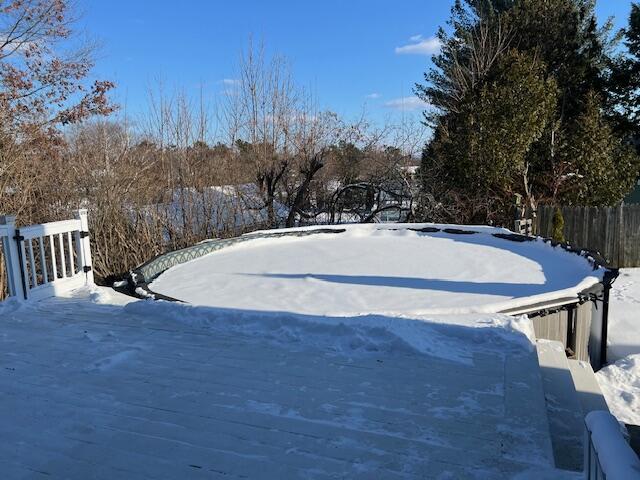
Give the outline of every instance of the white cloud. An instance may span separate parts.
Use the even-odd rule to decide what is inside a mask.
[[[436,53],[440,50],[441,44],[440,40],[434,36],[423,40],[422,35],[415,35],[410,38],[410,43],[406,45],[395,48],[395,54],[431,55]]]
[[[401,111],[411,111],[428,108],[429,104],[415,96],[411,96],[409,97],[404,97],[391,100],[385,103],[384,106],[391,109]]]
[[[237,96],[239,90],[240,84],[240,80],[231,78],[225,78],[217,82],[223,87],[221,93],[222,95],[229,96]]]
[[[367,95],[366,96],[367,99],[377,99],[381,97],[381,94],[377,93],[378,92],[374,92]]]

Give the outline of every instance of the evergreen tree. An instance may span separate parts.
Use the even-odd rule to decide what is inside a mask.
[[[611,78],[612,91],[616,102],[616,108],[612,109],[609,113],[613,120],[616,128],[620,133],[635,143],[640,153],[640,3],[634,3],[631,7],[631,12],[629,18],[629,25],[625,32],[625,45],[627,49],[626,55],[619,55],[614,61],[613,70]]]
[[[600,101],[595,93],[591,92],[587,95],[584,111],[572,126],[569,137],[571,140],[563,143],[561,155],[566,163],[573,165],[573,170],[566,174],[567,184],[564,189],[564,200],[578,205],[614,205],[628,193],[632,187],[638,172],[638,158],[632,147],[612,133],[612,129],[601,112]]]
[[[592,90],[600,92],[604,91],[608,68],[608,57],[616,39],[610,37],[612,25],[609,20],[602,28],[598,28],[594,0],[519,0],[504,14],[505,22],[513,33],[516,48],[534,55],[546,64],[548,74],[556,80],[559,89],[558,106],[558,115],[562,118],[573,119],[581,113],[587,93]]]
[[[544,66],[524,54],[514,50],[506,54],[487,77],[478,92],[470,93],[460,102],[458,114],[451,117],[447,128],[438,129],[439,138],[431,144],[432,150],[423,156],[423,171],[428,172],[425,178],[427,182],[433,181],[434,188],[445,179],[445,188],[453,185],[461,188],[464,197],[474,204],[474,212],[467,221],[497,220],[495,213],[501,214],[514,193],[528,194],[530,188],[527,154],[533,143],[539,139],[551,118],[556,101],[556,82],[544,78]]]
[[[520,193],[532,209],[540,201],[610,205],[623,197],[638,171],[637,157],[625,146],[622,137],[604,113],[615,110],[615,98],[609,89],[611,54],[616,39],[610,36],[610,24],[598,29],[593,0],[457,0],[454,5],[450,21],[451,35],[442,30],[438,34],[443,46],[439,55],[434,57],[434,68],[425,73],[426,84],[416,86],[416,94],[436,108],[424,119],[435,131],[424,151],[421,172],[425,191],[439,204],[455,203],[455,208],[445,208],[454,218],[443,216],[440,220],[499,222],[507,225],[512,217],[510,206],[514,193]]]
[[[554,215],[552,219],[552,239],[558,242],[565,242],[564,233],[564,218],[561,209],[557,207],[554,212]]]

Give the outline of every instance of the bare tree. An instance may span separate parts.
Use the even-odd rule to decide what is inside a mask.
[[[242,55],[239,67],[239,77],[233,91],[228,94],[223,114],[227,126],[230,143],[239,149],[240,157],[250,171],[263,201],[268,223],[272,228],[279,224],[276,206],[278,190],[291,165],[291,140],[292,124],[295,120],[297,97],[287,62],[281,57],[275,56],[269,60],[266,58],[264,45],[256,47],[251,42],[246,52]]]
[[[108,81],[96,81],[88,87],[82,81],[88,74],[93,65],[93,46],[85,44],[68,52],[59,47],[62,41],[69,40],[74,19],[67,0],[11,0],[0,2],[0,111],[4,111],[3,128],[35,128],[60,124],[76,123],[94,114],[105,114],[113,111],[113,106],[109,104],[106,94],[115,85]]]

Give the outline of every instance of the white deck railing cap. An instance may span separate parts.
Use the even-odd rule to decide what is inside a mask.
[[[620,425],[615,417],[607,411],[591,411],[585,418],[586,426],[591,435],[591,441],[598,456],[598,460],[607,480],[629,480],[640,479],[640,460],[623,436]]]

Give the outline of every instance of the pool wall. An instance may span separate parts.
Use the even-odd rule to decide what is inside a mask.
[[[520,309],[518,313],[525,313],[531,319],[537,339],[557,340],[562,343],[569,358],[590,362],[594,370],[598,370],[606,364],[606,350],[608,325],[609,295],[612,281],[609,277],[601,282],[580,293],[577,298],[565,299],[563,303],[550,308],[539,305],[533,305]],[[607,277],[613,275],[607,270]],[[511,311],[501,312],[511,314]]]

